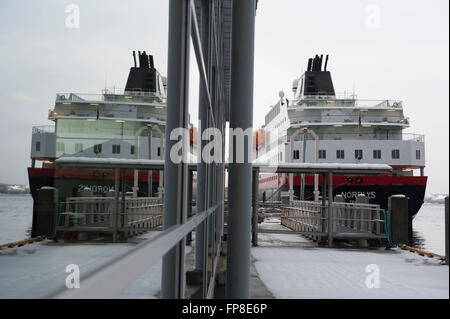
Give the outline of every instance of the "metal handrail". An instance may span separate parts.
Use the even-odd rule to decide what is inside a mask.
[[[320,141],[346,140],[375,140],[373,141],[380,140],[407,141],[413,140],[411,141],[424,142],[425,140],[425,135],[421,134],[411,133],[402,133],[398,135],[377,136],[373,133],[317,133]],[[280,142],[277,140],[269,144],[265,144],[264,143],[259,151],[261,156],[264,152],[265,148],[269,145],[271,149],[276,147],[280,145]],[[290,142],[290,137],[286,136],[282,142]],[[306,140],[315,140],[306,136]]]
[[[56,290],[47,296],[47,298],[66,299],[64,298],[77,299],[113,298],[116,297],[135,280],[150,267],[159,260],[202,222],[213,213],[217,212],[222,203],[220,203],[205,211],[198,213],[186,220],[185,224],[178,224],[164,230],[153,238],[138,245],[130,251],[110,260],[90,271],[84,277],[83,282],[79,289],[67,289],[65,286]],[[208,289],[208,295],[212,293],[212,289]],[[211,286],[215,280],[210,280]],[[218,245],[219,253],[220,256],[220,245]]]
[[[133,98],[153,98],[158,100],[162,103],[165,103],[166,98],[162,95],[157,93],[143,90],[139,90],[129,91],[125,90],[117,92],[104,90],[102,94],[96,93],[75,93],[71,92],[57,93],[55,98],[56,102],[68,103],[85,102],[111,102],[116,100],[121,102],[126,101],[133,102]]]
[[[334,97],[327,95],[316,95],[315,97],[311,97],[292,100],[289,104],[288,109],[297,107],[302,106],[310,106],[315,107],[319,106],[324,107],[367,107],[392,108],[401,110],[403,106],[403,101],[395,99],[358,99],[354,97],[348,97],[338,96]]]

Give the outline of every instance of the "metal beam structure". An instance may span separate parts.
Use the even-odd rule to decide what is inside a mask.
[[[209,70],[209,61],[208,46],[210,42],[209,39],[209,28],[204,27],[201,30],[201,35],[199,35],[198,25],[194,22],[193,27],[193,33],[197,39],[194,42],[194,46],[198,55],[200,56],[198,64],[200,68],[204,70],[205,76],[200,79],[199,96],[199,107],[198,111],[199,117],[199,138],[198,143],[201,151],[207,143],[201,137],[203,125],[204,126],[208,127],[209,120],[208,115],[209,107],[211,100],[207,85],[209,72],[206,72],[207,67]],[[197,209],[202,212],[207,206],[207,197],[206,195],[208,187],[207,172],[207,164],[202,161],[198,163],[197,172]],[[196,260],[195,267],[197,271],[205,268],[204,261],[205,243],[204,239],[205,231],[205,223],[201,223],[196,230],[196,240],[195,244]],[[200,8],[196,17],[200,16],[203,27],[207,23],[210,25],[209,12],[209,1],[202,0]],[[202,48],[200,49],[195,43],[201,43]],[[205,56],[208,60],[202,61],[202,60]],[[204,276],[202,281],[205,281]]]
[[[120,173],[120,169],[119,168],[115,168],[115,177],[114,196],[115,206],[114,204],[115,210],[114,208],[113,226],[114,230],[113,231],[113,242],[116,242],[117,238],[118,227],[119,209],[119,197],[120,189],[119,191],[120,183],[119,177]]]
[[[258,230],[257,232],[258,226],[258,206],[259,184],[259,173],[256,169],[252,173],[252,227],[252,244],[254,247],[258,246]]]
[[[253,148],[244,146],[244,163],[238,163],[234,160],[230,161],[228,172],[228,204],[229,210],[228,214],[227,257],[226,298],[250,299],[250,254],[251,244],[250,240],[251,226],[252,170],[251,155],[248,150]],[[254,47],[256,0],[233,1],[232,28],[232,57],[230,123],[230,129],[240,128],[244,131],[253,126],[253,93],[254,71]],[[236,155],[237,143],[230,140],[230,154]],[[251,146],[252,142],[251,136],[246,142]]]
[[[190,3],[186,0],[169,0],[169,23],[167,99],[167,115],[165,135],[166,146],[165,153],[165,186],[163,228],[165,230],[178,224],[184,224],[187,214],[187,175],[188,169],[186,162],[175,163],[171,158],[171,148],[179,141],[171,140],[171,132],[177,129],[189,129],[188,95],[189,85],[189,60],[190,46],[191,14]],[[161,294],[161,298],[184,298],[184,265],[185,237],[163,256]]]
[[[229,62],[226,56],[230,48],[230,42],[225,39],[225,34],[230,31],[224,27],[228,8],[232,0],[171,0],[169,6],[169,33],[168,86],[166,137],[167,144],[164,168],[165,176],[164,228],[184,223],[187,207],[187,189],[193,185],[187,185],[186,172],[194,166],[185,162],[175,165],[171,163],[170,150],[174,143],[170,138],[170,134],[174,128],[188,128],[188,97],[189,42],[192,41],[200,77],[199,123],[200,153],[198,154],[200,162],[196,166],[198,173],[197,180],[198,212],[207,211],[214,207],[214,213],[207,216],[196,228],[196,268],[203,271],[202,298],[212,298],[214,293],[215,275],[219,257],[222,238],[224,177],[224,143],[222,143],[222,158],[220,163],[205,161],[202,151],[206,144],[202,138],[205,129],[216,128],[225,136],[225,125],[229,107],[226,97],[227,80],[223,69]],[[184,289],[184,243],[180,242],[172,251],[166,254],[163,261],[162,291],[161,296],[165,298],[182,298]],[[212,262],[208,263],[210,256]]]
[[[332,248],[333,242],[333,235],[332,222],[333,216],[332,218],[333,210],[333,175],[330,171],[328,174],[328,224],[327,222],[328,228],[328,246]],[[322,195],[325,197],[325,194]]]

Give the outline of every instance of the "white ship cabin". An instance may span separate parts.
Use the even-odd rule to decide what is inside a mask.
[[[425,159],[424,136],[402,132],[409,127],[409,119],[403,115],[403,101],[393,100],[365,100],[357,99],[356,95],[335,94],[330,72],[326,70],[328,55],[322,71],[322,55],[309,60],[307,71],[298,79],[293,82],[294,99],[289,100],[284,97],[284,93],[280,91],[280,100],[270,109],[265,118],[265,145],[258,145],[256,157],[258,162],[308,162],[331,163],[381,163],[391,165],[394,169],[394,175],[424,175]],[[290,140],[294,135],[293,152],[290,152]]]
[[[162,157],[161,145],[165,127],[166,117],[166,79],[154,68],[152,55],[148,55],[144,52],[139,54],[140,67],[137,66],[135,52],[133,52],[135,66],[131,68],[125,89],[106,89],[100,94],[85,94],[65,93],[57,94],[54,108],[50,110],[48,118],[55,123],[53,126],[33,127],[31,152],[32,166],[35,167],[35,161],[41,161],[43,167],[51,166],[55,158],[63,156],[84,156],[114,158],[149,158],[149,149],[148,126],[151,126],[151,159],[158,159]]]

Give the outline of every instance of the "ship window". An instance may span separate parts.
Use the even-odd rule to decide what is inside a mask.
[[[326,159],[326,150],[319,150],[319,159]]]
[[[130,150],[130,154],[133,155],[135,154],[135,146],[133,145],[131,145]]]
[[[65,144],[62,142],[57,142],[56,145],[56,150],[59,152],[65,152]]]
[[[40,142],[36,142],[35,146],[35,150],[38,152],[39,152],[41,147],[41,143]]]
[[[416,160],[420,160],[420,150],[416,150]]]
[[[393,150],[392,151],[392,159],[399,159],[400,157],[400,151],[397,149]]]
[[[345,155],[344,150],[338,150],[337,149],[336,154],[337,159],[344,159],[345,157]]]
[[[115,154],[120,154],[120,145],[113,145],[112,148],[112,153]]]
[[[381,150],[373,150],[373,158],[376,159],[381,159]]]
[[[83,150],[83,144],[81,143],[75,143],[75,153],[82,152]]]
[[[355,159],[361,160],[363,157],[363,150],[359,149],[356,149],[355,152]]]
[[[93,148],[94,153],[97,154],[101,153],[102,151],[102,144],[95,144]]]
[[[293,155],[293,159],[299,159],[299,150],[294,150]]]

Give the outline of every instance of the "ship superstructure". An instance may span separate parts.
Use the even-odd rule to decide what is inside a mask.
[[[143,52],[133,53],[134,65],[130,70],[125,89],[104,89],[102,94],[57,93],[54,108],[49,111],[48,119],[54,122],[54,125],[33,127],[31,154],[32,166],[28,169],[31,194],[35,195],[37,189],[44,186],[53,186],[58,188],[60,198],[75,196],[85,188],[89,188],[95,196],[104,196],[113,188],[113,171],[55,169],[54,164],[55,159],[66,156],[129,159],[163,159],[164,147],[164,134],[166,118],[166,78],[159,73],[154,66],[153,57]],[[127,178],[135,196],[153,196],[163,191],[159,181],[162,177],[162,172],[140,172],[136,178],[132,172],[127,172]],[[195,132],[191,128],[191,142],[195,141],[192,136]]]
[[[306,72],[299,78],[293,81],[293,100],[288,100],[280,91],[280,99],[270,110],[265,117],[264,134],[264,143],[256,143],[256,162],[307,162],[330,163],[371,163],[388,164],[394,168],[391,176],[353,177],[335,176],[335,194],[341,194],[346,200],[353,200],[361,193],[369,197],[372,202],[386,206],[388,194],[405,194],[411,198],[411,213],[415,214],[422,204],[427,179],[424,175],[425,159],[424,135],[404,133],[404,129],[409,128],[410,122],[403,112],[403,102],[399,100],[359,100],[355,94],[336,94],[330,73],[327,69],[328,55],[323,64],[323,55],[309,59]],[[288,181],[285,176],[261,176],[260,187],[267,189],[265,196],[269,197],[274,192],[287,187]],[[300,193],[300,177],[295,177],[293,184],[297,197],[312,198],[313,177],[306,177],[305,191]],[[261,141],[262,132],[258,132],[258,141]]]

